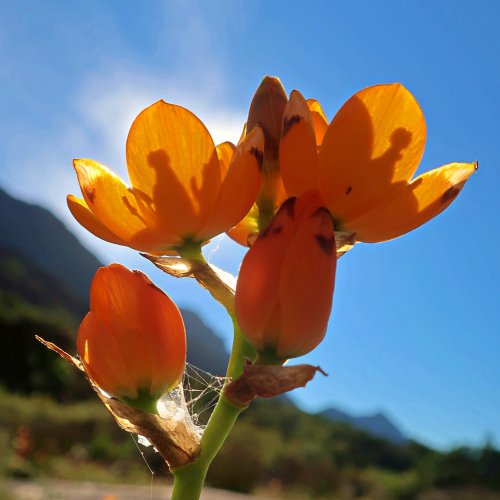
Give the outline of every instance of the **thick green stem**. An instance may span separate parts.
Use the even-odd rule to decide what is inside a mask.
[[[222,393],[208,422],[202,437],[200,445],[200,453],[196,460],[186,465],[172,470],[174,477],[174,484],[172,500],[198,500],[200,496],[209,466],[221,448],[239,415],[246,408],[236,406],[229,402]],[[227,377],[236,378],[242,373],[246,356],[252,359],[256,353],[243,336],[233,311],[227,310],[233,322],[234,332],[233,344],[227,371]],[[200,251],[191,249],[187,253],[183,249],[180,253],[182,257],[189,258],[201,263],[207,264]]]
[[[197,459],[193,462],[172,471],[174,476],[174,484],[172,500],[198,500],[201,493],[208,469],[224,442],[233,426],[239,414],[245,408],[237,407],[228,402],[223,395],[221,395],[204,432],[201,442],[201,452]]]

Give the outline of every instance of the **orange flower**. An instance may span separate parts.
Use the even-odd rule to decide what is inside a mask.
[[[420,226],[444,210],[456,197],[467,180],[477,167],[477,163],[452,163],[431,171],[412,179],[422,157],[425,144],[426,128],[422,111],[411,94],[400,84],[378,85],[364,89],[348,100],[329,124],[319,103],[312,99],[306,101],[298,91],[292,91],[288,102],[278,79],[266,77],[257,91],[250,109],[248,129],[254,124],[262,125],[266,139],[266,151],[272,151],[264,157],[264,179],[257,203],[245,219],[229,232],[230,236],[241,244],[250,245],[267,223],[261,216],[259,201],[265,195],[264,190],[267,185],[267,198],[275,201],[274,206],[285,198],[316,189],[320,191],[325,204],[334,216],[336,232],[343,232],[347,241],[352,234],[357,241],[376,242],[395,238]],[[265,127],[265,119],[249,121],[260,108],[262,117],[281,117],[282,125],[278,135],[274,127]],[[266,167],[271,173],[266,183]],[[271,156],[278,147],[280,155]]]
[[[104,240],[154,254],[175,253],[186,246],[200,244],[234,226],[247,214],[256,198],[261,182],[261,164],[263,153],[263,134],[258,127],[253,128],[237,148],[227,142],[216,147],[207,129],[195,115],[182,107],[159,101],[141,112],[133,123],[128,136],[126,149],[127,165],[132,187],[128,187],[123,181],[104,166],[92,160],[75,160],[74,164],[84,200],[68,195],[68,206],[75,218],[88,230]]]
[[[179,383],[184,371],[186,354],[186,342],[184,324],[177,306],[141,272],[129,270],[117,263],[97,270],[92,283],[90,293],[90,310],[80,325],[77,341],[77,348],[87,374],[92,381],[104,391],[135,407],[151,412],[155,411],[156,400]]]
[[[328,210],[322,206],[317,193],[310,192],[295,198],[290,198],[282,205],[274,219],[259,236],[244,258],[237,282],[236,297],[236,314],[243,333],[260,353],[257,362],[282,362],[289,358],[303,355],[315,348],[324,337],[331,309],[336,265],[335,241],[333,222]]]
[[[426,136],[426,127],[423,113],[413,96],[399,83],[369,87],[357,93],[346,102],[326,129],[326,119],[318,103],[311,101],[307,102],[297,90],[292,92],[284,114],[282,136],[280,143],[280,169],[286,192],[290,195],[297,195],[309,189],[319,189],[326,205],[334,217],[336,230],[354,234],[357,241],[378,242],[395,238],[420,226],[444,210],[456,197],[469,177],[478,166],[474,163],[452,163],[423,174],[413,179],[423,154]]]

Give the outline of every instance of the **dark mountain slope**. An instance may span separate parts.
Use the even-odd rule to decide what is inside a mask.
[[[72,291],[74,295],[86,303],[88,302],[88,291],[92,277],[95,271],[101,264],[95,256],[85,249],[74,235],[49,211],[39,206],[30,204],[14,198],[0,188],[0,246],[16,250],[35,264],[43,271],[50,273]]]
[[[408,438],[398,429],[396,425],[392,422],[382,413],[377,413],[373,415],[361,416],[354,416],[334,408],[329,409],[321,412],[321,416],[333,421],[345,423],[353,427],[364,431],[374,436],[385,439],[395,444],[404,444],[408,442]]]

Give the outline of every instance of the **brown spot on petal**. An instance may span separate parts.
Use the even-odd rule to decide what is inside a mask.
[[[345,194],[348,195],[350,194],[352,190],[352,186],[349,186],[347,189]]]
[[[95,187],[90,185],[85,187],[85,192],[90,202],[93,203],[95,198]]]
[[[280,234],[283,228],[281,227],[283,226],[278,226],[272,229],[272,234]]]
[[[453,186],[449,188],[448,188],[441,197],[441,203],[445,204],[450,202],[459,194],[461,187],[457,186]]]
[[[323,251],[328,255],[332,255],[335,247],[335,239],[332,235],[332,237],[327,237],[321,234],[317,234],[319,235],[316,235],[316,240]]]
[[[293,115],[290,117],[286,117],[285,115],[284,119],[282,131],[282,137],[285,137],[288,133],[294,124],[300,122],[301,118],[299,115]]]
[[[266,228],[259,233],[258,240],[261,240],[266,238],[269,234],[271,227],[271,225],[268,225]]]
[[[317,218],[326,216],[327,217],[331,220],[332,224],[334,224],[334,220],[333,217],[330,212],[326,207],[319,207],[318,209],[313,212],[310,216],[312,218],[319,217]]]
[[[254,156],[258,164],[259,169],[262,170],[264,155],[263,151],[259,150],[257,147],[253,146],[250,150],[250,154]]]
[[[286,211],[289,216],[289,217],[293,219],[295,214],[295,209],[296,197],[291,197],[284,201],[279,210],[279,211],[286,210]]]

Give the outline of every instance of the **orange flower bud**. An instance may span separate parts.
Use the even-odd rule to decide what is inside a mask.
[[[104,391],[135,407],[155,413],[155,404],[160,397],[179,383],[184,371],[186,355],[186,345],[185,330],[181,314],[175,304],[141,272],[129,270],[117,263],[98,269],[92,282],[90,294],[90,311],[83,320],[78,331],[77,348],[87,374],[92,381]]]
[[[286,200],[268,227],[261,233],[244,258],[238,278],[236,293],[236,313],[242,331],[259,352],[259,359],[265,363],[282,362],[289,358],[304,355],[316,347],[324,337],[331,309],[336,267],[336,253],[333,220],[316,192],[308,192],[303,195]]]
[[[243,132],[242,139],[256,128],[261,129],[265,140],[265,145],[262,158],[262,181],[258,195],[253,206],[242,221],[228,232],[229,236],[241,244],[249,247],[256,237],[260,229],[266,227],[283,201],[287,198],[279,172],[279,146],[281,134],[283,115],[287,104],[288,98],[280,80],[276,77],[266,76],[261,82],[254,95],[250,105],[248,119]]]

